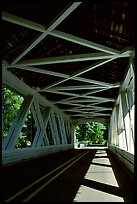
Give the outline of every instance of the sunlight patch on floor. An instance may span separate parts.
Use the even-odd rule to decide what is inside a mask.
[[[112,169],[109,159],[108,159],[106,151],[103,149],[98,149],[94,158],[84,178],[84,180],[79,189],[73,201],[74,202],[124,202],[123,198],[119,196],[118,195],[119,187]]]

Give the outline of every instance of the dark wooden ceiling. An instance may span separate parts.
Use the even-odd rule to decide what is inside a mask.
[[[42,1],[27,2],[19,1],[3,1],[2,6],[2,42],[3,46],[2,55],[2,60],[6,61],[9,65],[8,70],[31,87],[37,89],[39,93],[55,104],[74,120],[84,120],[89,119],[109,121],[113,106],[118,95],[120,85],[127,70],[130,54],[134,50],[135,42],[135,3],[131,1],[110,1],[103,2],[99,1],[77,2],[50,1],[46,2]],[[43,36],[47,30],[49,32]],[[30,49],[26,51],[29,47]]]

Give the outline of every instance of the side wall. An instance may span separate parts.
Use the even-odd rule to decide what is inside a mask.
[[[73,125],[70,121],[70,118],[66,115],[59,109],[51,103],[45,98],[41,96],[38,92],[30,87],[18,78],[16,77],[7,70],[3,68],[3,83],[19,93],[24,96],[24,100],[10,128],[6,137],[2,143],[2,163],[3,165],[21,161],[27,159],[42,155],[46,155],[47,154],[66,150],[74,148],[74,129]],[[31,142],[31,146],[29,147],[19,149],[15,148],[15,146],[20,135],[20,133],[25,122],[29,112],[31,112],[35,125],[36,131]]]
[[[117,99],[110,119],[109,130],[109,135],[108,146],[110,150],[114,153],[127,168],[131,173],[134,173],[134,158],[135,138],[134,128],[135,126],[134,116],[135,108],[135,99],[134,95],[135,91],[135,81],[134,64],[132,60],[130,60],[130,61],[127,73],[123,82],[120,89],[118,98]]]

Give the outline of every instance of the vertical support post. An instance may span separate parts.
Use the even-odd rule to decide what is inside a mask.
[[[111,145],[111,141],[110,143],[111,139],[111,126],[110,128],[111,123],[111,119],[110,118],[110,123],[108,125],[108,137],[107,146],[110,146]]]
[[[113,128],[112,124],[114,124],[114,111],[113,111],[111,119],[111,132],[112,132],[111,135],[111,144],[115,145],[114,144],[114,126]]]
[[[9,131],[7,136],[3,142],[3,144],[2,149],[5,150],[9,149],[13,149],[15,145],[20,133],[27,116],[31,105],[33,100],[33,96],[29,96],[31,95],[27,96],[26,96],[21,106],[13,123]]]
[[[74,144],[74,140],[75,128],[74,124],[71,124],[71,144],[75,145]]]
[[[68,138],[68,142],[71,143],[71,133],[69,121],[67,118],[65,122],[67,135]]]
[[[117,131],[116,129],[117,132],[116,145],[119,146],[119,142],[118,138],[119,134],[118,128],[119,114],[119,104],[117,104],[115,108],[116,110],[116,125]]]
[[[61,141],[62,139],[61,143],[63,144],[67,144],[67,142],[65,134],[62,128],[62,124],[60,115],[57,115],[58,118],[59,128],[61,135]]]
[[[125,138],[126,142],[127,150],[129,150],[128,138],[127,131],[124,118],[125,118],[126,115],[128,111],[127,110],[127,106],[125,98],[125,93],[122,91],[120,95],[121,99],[122,112],[123,114],[122,113],[124,127],[125,131]]]
[[[64,120],[63,116],[60,116],[60,120],[63,133],[63,138],[64,144],[67,144],[68,143],[67,140],[66,132],[65,127]]]
[[[37,145],[42,144],[42,140],[43,140],[45,145],[49,145],[49,141],[47,135],[46,128],[47,126],[50,113],[51,107],[46,107],[48,108],[45,108],[43,114],[42,115],[44,122],[43,120],[44,124],[44,128],[45,126],[43,138],[44,139],[40,138],[39,137],[39,142],[38,140]]]
[[[46,133],[46,128],[48,120],[48,118],[50,113],[50,109],[49,106],[46,110],[44,117],[45,117],[44,121],[43,122],[43,117],[40,110],[40,107],[37,100],[35,98],[33,106],[34,110],[34,111],[36,114],[37,121],[39,125],[38,124],[38,129],[32,145],[32,147],[36,146],[35,147],[41,146],[44,136],[45,136],[45,139],[46,145],[49,145],[49,141]]]
[[[51,115],[50,113],[49,122],[50,127],[53,140],[54,141],[54,145],[57,145],[58,143],[55,132],[54,131],[53,125],[51,117]]]
[[[134,90],[135,92],[134,87],[134,81],[133,78],[130,82],[130,84],[127,91],[126,96],[128,108],[129,116],[130,120],[130,124],[132,135],[133,140],[135,143],[134,138]]]
[[[51,117],[52,125],[55,138],[56,138],[56,143],[59,144],[60,144],[60,141],[58,131],[56,122],[55,117],[55,115],[53,111],[51,111],[51,115],[50,113]]]
[[[34,104],[33,102],[31,109],[33,115],[34,121],[35,121],[37,130],[32,144],[32,147],[35,147],[37,142],[37,138],[39,137],[40,131],[41,131],[40,126],[38,119],[38,117],[35,110]]]
[[[114,114],[113,118],[114,116],[113,123],[113,131],[114,129],[113,134],[113,138],[114,142],[113,140],[115,146],[116,144],[117,131],[116,118],[116,110],[114,108],[113,114]]]

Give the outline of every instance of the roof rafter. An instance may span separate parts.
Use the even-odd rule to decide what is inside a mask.
[[[11,64],[15,64],[21,59],[31,50],[40,42],[53,30],[71,13],[82,3],[80,2],[76,2],[74,3],[70,6],[62,13],[61,14],[56,20],[56,17],[52,24],[48,27],[46,31],[38,37],[36,38],[38,39],[33,39],[33,41],[20,53],[19,54],[12,62]],[[15,24],[15,20],[14,18],[14,22]]]
[[[109,60],[105,62],[106,61],[102,62],[102,64],[101,65],[108,62],[113,60],[119,57],[129,57],[131,51],[127,51],[121,54],[113,54],[115,55],[106,54],[102,52],[91,53],[85,54],[70,55],[66,56],[49,57],[45,58],[31,59],[26,60],[22,60],[16,65],[23,66],[34,66],[39,65],[54,64],[61,63],[76,62],[85,61],[94,60],[105,59],[109,59]]]
[[[83,39],[79,37],[77,37],[73,35],[68,34],[54,29],[55,30],[50,31],[49,34],[50,35],[75,43],[97,50],[102,51],[106,53],[113,54],[119,53],[119,51],[105,46],[99,44],[94,42]],[[16,16],[12,14],[10,14],[6,12],[2,12],[2,19],[9,22],[22,26],[44,33],[47,31],[44,25],[39,24],[23,18]]]
[[[82,97],[92,99],[98,100],[109,101],[115,101],[115,99],[113,98],[106,98],[93,96],[89,96],[82,94],[71,93],[67,92],[64,92],[60,91],[62,92],[56,91],[52,91],[51,93],[59,94],[66,95],[74,96],[78,97]],[[77,100],[70,100],[68,101],[75,102],[84,102],[84,100],[79,100],[75,99]],[[90,101],[86,99],[85,102],[89,102]],[[47,91],[48,93],[48,90]]]

